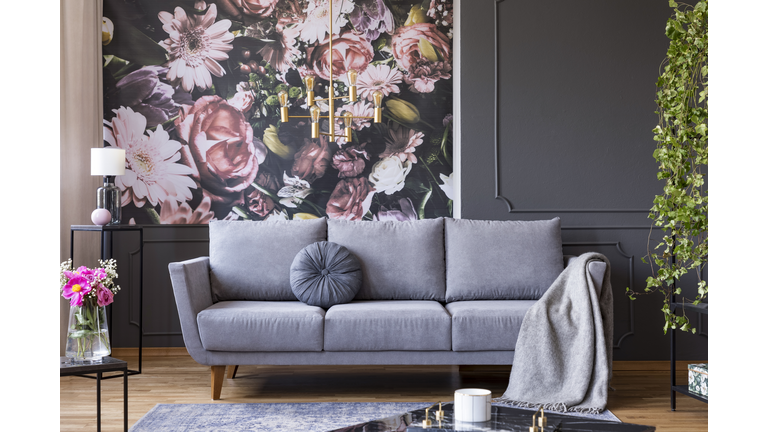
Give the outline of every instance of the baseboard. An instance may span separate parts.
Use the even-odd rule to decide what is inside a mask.
[[[613,371],[670,371],[670,361],[613,361]],[[688,368],[688,364],[701,363],[708,363],[708,360],[688,360],[684,361],[676,361],[676,371],[686,371]]]
[[[613,361],[613,370],[618,371],[670,371],[670,361]],[[184,347],[144,347],[142,350],[142,357],[183,356],[189,356],[187,349]],[[509,372],[511,366],[507,365],[461,365],[461,372]],[[138,356],[138,348],[112,348],[112,356],[117,358]],[[688,368],[688,364],[699,363],[708,363],[707,360],[682,360],[676,362],[676,371],[686,371]]]

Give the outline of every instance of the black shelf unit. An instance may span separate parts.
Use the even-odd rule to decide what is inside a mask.
[[[95,232],[100,233],[100,259],[105,260],[113,257],[113,234],[116,232],[138,232],[139,236],[140,253],[139,278],[139,320],[138,324],[139,334],[138,369],[134,370],[128,369],[128,375],[132,375],[141,374],[142,369],[143,327],[143,275],[144,247],[144,237],[143,226],[139,225],[121,225],[106,225],[102,226],[94,225],[71,225],[70,246],[70,257],[73,261],[73,266],[77,267],[74,263],[74,240],[76,231]],[[108,324],[110,336],[110,341],[113,341],[112,332],[113,328],[112,323],[111,304],[108,308]],[[104,376],[103,379],[115,378],[123,375]],[[109,242],[107,242],[107,234],[109,234]]]
[[[671,380],[671,410],[676,411],[676,394],[679,393],[703,402],[708,404],[708,398],[698,394],[690,392],[687,385],[676,385],[676,358],[675,335],[675,330],[670,330],[670,336],[671,343],[670,352]],[[694,305],[690,303],[686,303],[674,302],[674,298],[670,308],[673,313],[684,308],[686,312],[690,312],[708,314],[708,304],[702,302],[698,305]]]

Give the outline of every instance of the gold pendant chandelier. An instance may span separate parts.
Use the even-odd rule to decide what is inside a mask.
[[[352,125],[353,119],[373,119],[373,123],[381,123],[383,94],[379,89],[372,93],[374,105],[374,116],[353,116],[351,112],[345,110],[340,117],[334,114],[334,99],[347,99],[350,104],[357,100],[357,90],[356,86],[358,71],[354,70],[347,71],[349,94],[344,96],[334,96],[332,89],[334,79],[333,70],[333,0],[328,0],[329,28],[329,80],[328,97],[316,100],[314,94],[315,77],[311,75],[306,76],[304,80],[307,92],[307,105],[309,109],[310,116],[290,116],[288,110],[288,92],[284,89],[277,94],[281,107],[281,122],[286,123],[292,118],[309,118],[311,122],[311,138],[318,138],[322,135],[328,136],[335,140],[337,138],[344,138],[348,142],[352,142]],[[342,118],[345,126],[345,132],[342,136],[335,134],[335,123],[337,118]],[[329,114],[321,117],[321,109],[314,103],[317,101],[327,101],[329,106]],[[320,131],[320,119],[329,119],[329,133]]]

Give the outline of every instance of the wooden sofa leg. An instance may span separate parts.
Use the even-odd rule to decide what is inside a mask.
[[[220,398],[223,382],[224,375],[226,366],[211,366],[211,398],[214,400],[219,400]]]
[[[227,369],[227,379],[234,379],[237,371],[238,369],[238,365],[229,365]]]

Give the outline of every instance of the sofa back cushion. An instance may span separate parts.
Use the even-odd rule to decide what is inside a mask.
[[[362,221],[328,220],[328,240],[346,247],[360,262],[363,273],[363,283],[355,298],[359,300],[445,300],[444,221],[440,218],[414,221]]]
[[[542,221],[491,221],[456,219],[445,219],[446,270],[446,301],[485,300],[538,300],[564,269],[560,223],[560,218]]]
[[[326,240],[327,234],[326,218],[308,220],[272,221],[211,221],[209,225],[210,244],[209,249],[211,273],[211,286],[215,301],[235,300],[277,301],[284,300],[296,301],[290,282],[290,267],[297,253],[310,244]]]

